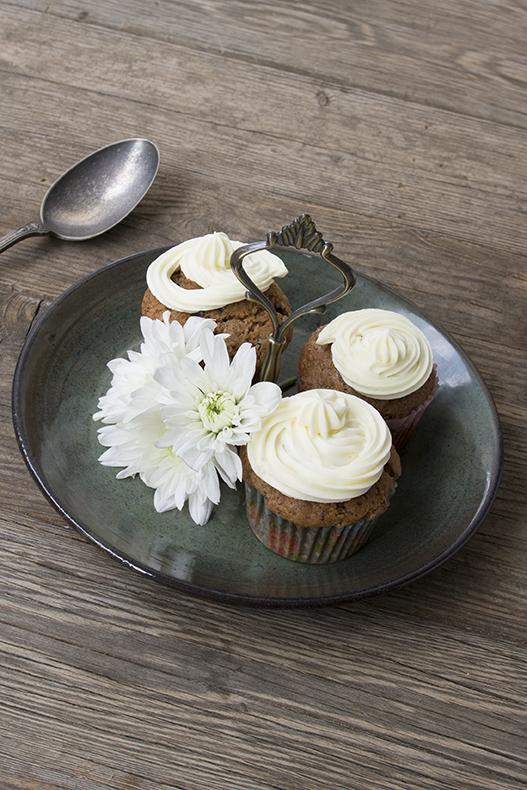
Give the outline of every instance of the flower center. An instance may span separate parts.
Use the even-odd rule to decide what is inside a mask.
[[[212,433],[218,433],[225,428],[239,423],[239,408],[232,393],[218,391],[206,394],[198,406],[198,411],[204,427]]]

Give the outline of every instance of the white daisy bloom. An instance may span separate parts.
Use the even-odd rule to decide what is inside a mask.
[[[173,364],[186,356],[197,361],[201,360],[201,340],[205,334],[212,334],[216,325],[213,320],[190,316],[184,326],[177,322],[169,320],[170,312],[165,310],[162,321],[142,317],[140,323],[143,340],[139,352],[128,350],[127,357],[109,361],[108,366],[113,374],[110,389],[98,400],[98,411],[92,419],[105,423],[98,433],[99,443],[108,448],[99,459],[103,465],[123,468],[117,475],[118,479],[138,475],[147,486],[155,488],[154,505],[158,513],[177,508],[181,510],[187,500],[192,518],[197,524],[204,524],[210,516],[213,504],[219,502],[220,491],[217,473],[212,463],[197,473],[170,450],[157,447],[156,443],[166,430],[160,411],[160,405],[166,400],[167,394],[153,376],[160,364]]]
[[[242,476],[241,462],[235,447],[247,444],[251,433],[260,428],[262,418],[274,410],[281,398],[281,390],[275,383],[263,382],[251,386],[256,364],[256,350],[248,343],[241,344],[231,363],[224,337],[207,333],[202,336],[200,346],[203,366],[191,358],[184,358],[176,365],[162,365],[155,375],[155,380],[165,388],[170,396],[161,411],[167,430],[158,443],[159,447],[170,448],[190,466],[198,470],[213,461],[222,479],[233,487]]]
[[[213,320],[191,316],[183,326],[178,322],[169,320],[170,312],[165,310],[162,321],[142,316],[140,323],[143,340],[139,352],[127,351],[128,358],[120,358],[112,360],[107,365],[113,375],[110,388],[98,401],[98,411],[94,416],[94,420],[100,420],[104,423],[126,422],[162,402],[165,394],[154,378],[155,371],[165,360],[171,364],[186,356],[198,362],[201,358],[201,339],[206,334],[212,334],[216,324]]]
[[[163,512],[176,508],[180,511],[188,500],[190,515],[196,523],[202,525],[206,523],[210,517],[213,505],[218,503],[220,498],[220,490],[217,472],[212,463],[207,464],[198,472],[191,468],[169,448],[161,448],[156,445],[166,430],[160,411],[152,411],[125,422],[101,427],[98,433],[99,442],[108,449],[98,458],[102,465],[112,467],[123,467],[117,474],[118,479],[139,475],[141,479],[147,486],[155,489],[154,498],[154,506],[157,512]]]

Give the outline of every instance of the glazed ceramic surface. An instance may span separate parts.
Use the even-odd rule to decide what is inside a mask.
[[[439,392],[402,456],[403,474],[388,512],[379,521],[369,542],[352,558],[326,566],[309,566],[283,559],[266,549],[253,535],[246,521],[242,484],[237,492],[224,489],[221,503],[206,526],[195,526],[185,510],[158,514],[153,509],[153,492],[136,479],[115,480],[116,470],[103,467],[96,461],[101,452],[92,418],[99,397],[111,383],[106,362],[140,345],[139,308],[145,285],[146,267],[161,250],[151,250],[108,265],[61,296],[34,324],[19,358],[13,389],[13,415],[17,437],[26,462],[45,494],[68,520],[94,542],[131,567],[158,580],[195,593],[224,600],[269,605],[296,605],[326,603],[357,598],[392,588],[425,574],[457,551],[479,525],[493,500],[502,463],[500,429],[492,400],[479,375],[462,350],[412,304],[369,278],[357,275],[357,284],[348,296],[329,308],[325,318],[309,316],[296,325],[294,339],[283,359],[282,378],[294,375],[299,351],[312,329],[343,311],[367,307],[379,307],[400,311],[422,328],[432,345],[440,380]],[[295,306],[326,291],[339,278],[316,256],[285,250],[282,255],[291,274],[280,283]]]

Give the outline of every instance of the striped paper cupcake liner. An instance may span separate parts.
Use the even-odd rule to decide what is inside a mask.
[[[342,527],[333,526],[327,527],[298,527],[292,522],[276,515],[267,508],[266,499],[256,488],[245,484],[247,517],[253,533],[266,547],[282,557],[295,561],[312,564],[332,563],[349,557],[355,553],[363,546],[370,536],[376,521],[377,517],[367,519]]]

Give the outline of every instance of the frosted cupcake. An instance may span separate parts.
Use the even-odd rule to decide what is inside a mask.
[[[244,288],[230,268],[230,259],[232,252],[244,243],[232,240],[224,233],[213,233],[188,240],[166,251],[152,262],[147,271],[147,290],[144,296],[141,310],[142,314],[154,319],[160,319],[166,310],[170,310],[172,319],[184,324],[191,314],[213,319],[217,322],[216,333],[228,333],[227,344],[231,357],[243,342],[251,342],[257,349],[257,367],[264,360],[272,327],[268,313],[259,305],[246,299]],[[280,320],[284,319],[292,312],[287,297],[273,280],[287,276],[287,270],[281,258],[263,249],[244,258],[244,267],[253,281],[269,298],[277,310]]]
[[[357,397],[327,389],[316,389],[285,398],[263,422],[261,429],[253,435],[241,454],[246,494],[248,520],[254,533],[265,546],[283,557],[312,564],[329,563],[349,557],[367,541],[378,518],[387,508],[400,474],[400,462],[385,421],[371,405]]]
[[[305,345],[300,357],[298,384],[300,390],[326,387],[360,397],[375,407],[387,422],[392,434],[395,447],[400,450],[408,440],[436,393],[438,382],[430,344],[421,330],[405,317],[395,312],[379,309],[363,309],[344,313],[312,334]]]

